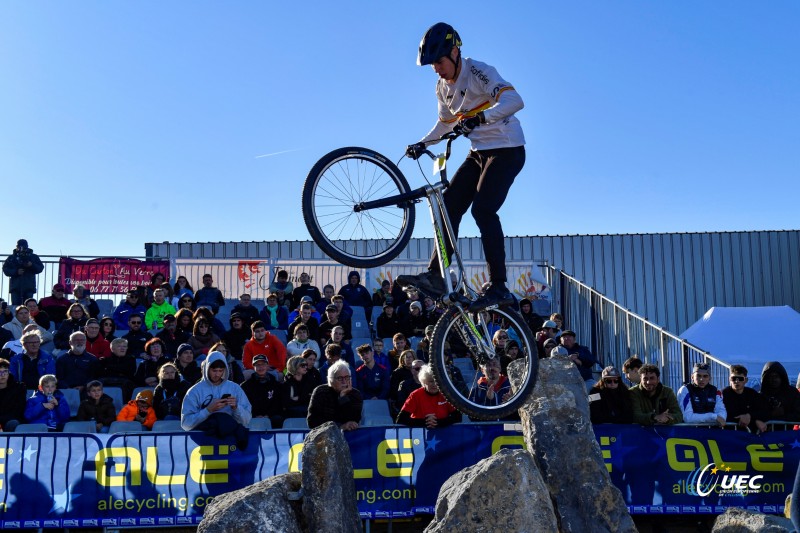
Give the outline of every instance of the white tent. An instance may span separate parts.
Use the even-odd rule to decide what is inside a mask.
[[[790,383],[794,384],[800,371],[800,314],[789,306],[776,306],[772,307],[712,307],[702,317],[679,336],[706,351],[716,358],[729,364],[742,364],[747,368],[751,386],[758,384],[763,366],[767,361],[779,361],[786,368]],[[728,384],[714,384],[722,388]]]

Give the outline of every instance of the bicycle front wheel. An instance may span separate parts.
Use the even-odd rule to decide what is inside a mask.
[[[538,373],[538,352],[532,333],[518,312],[507,308],[499,308],[472,314],[456,305],[449,307],[436,324],[431,345],[430,358],[431,367],[438,387],[454,407],[471,418],[489,420],[497,420],[515,413],[527,399],[534,387]],[[497,365],[495,372],[505,371],[505,367],[520,364],[523,376],[519,387],[513,391],[505,385],[502,376],[496,388],[489,392],[483,372],[488,365]],[[516,341],[518,349],[515,355],[511,349],[507,355],[504,349],[495,347],[492,341],[494,334],[502,328],[509,339],[504,342]]]
[[[369,268],[384,265],[399,255],[408,243],[414,230],[415,212],[413,204],[405,204],[354,212],[354,206],[362,202],[381,199],[409,192],[409,185],[397,166],[378,153],[368,149],[355,147],[334,150],[319,160],[311,170],[305,182],[302,197],[303,216],[310,235],[319,247],[335,261],[352,267]]]

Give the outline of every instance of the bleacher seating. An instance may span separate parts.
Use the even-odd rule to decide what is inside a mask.
[[[366,427],[385,426],[390,426],[395,425],[395,421],[393,420],[391,416],[379,416],[373,418],[365,419],[362,424],[362,425]]]
[[[352,306],[353,314],[351,321],[351,335],[354,337],[370,337],[371,335],[369,324],[366,316],[364,307],[356,306]]]
[[[146,431],[145,427],[141,423],[134,421],[113,421],[110,426],[109,433],[134,433]]]
[[[114,308],[115,308],[113,300],[109,299],[97,299],[94,301],[98,304],[99,313],[98,317],[111,316],[113,315]]]
[[[265,417],[263,418],[253,418],[250,420],[249,429],[253,431],[266,431],[272,429],[271,419]]]
[[[475,369],[471,358],[461,357],[463,358],[454,358],[454,364],[461,372],[464,379],[468,386],[471,384],[477,372]]]
[[[144,390],[148,390],[152,392],[154,391],[154,387],[144,386],[142,387],[137,387],[133,390],[132,394],[131,399],[135,399],[137,397],[138,393]]]
[[[63,432],[68,433],[96,433],[96,422],[89,420],[91,421],[71,421],[66,423],[63,429]]]
[[[275,329],[277,330],[269,330],[269,334],[270,333],[274,335],[285,345],[286,345],[288,341],[287,336],[287,331],[285,330],[279,330]]]
[[[387,416],[391,417],[391,415],[387,401],[383,400],[368,400],[363,402],[362,416],[363,420],[369,417]]]
[[[152,430],[154,432],[166,432],[183,431],[180,420],[159,420],[154,423]]]
[[[284,420],[283,429],[309,429],[306,418],[288,418]]]
[[[114,403],[114,406],[117,413],[121,410],[124,405],[123,398],[123,393],[121,388],[117,387],[104,387],[104,393],[111,397]]]
[[[42,423],[27,423],[25,424],[20,424],[16,427],[15,432],[18,433],[47,433],[48,431],[47,425]]]
[[[80,393],[77,389],[59,389],[64,395],[67,401],[70,408],[70,416],[74,418],[77,414],[81,402]]]

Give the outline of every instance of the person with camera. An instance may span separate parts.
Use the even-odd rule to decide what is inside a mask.
[[[23,239],[18,239],[16,247],[3,263],[3,273],[10,278],[9,291],[11,298],[11,304],[14,306],[22,305],[25,300],[33,296],[36,291],[36,275],[42,272],[44,268],[41,260],[28,246],[27,240]]]
[[[647,364],[641,367],[641,384],[631,387],[631,401],[633,405],[633,422],[643,425],[671,425],[683,422],[683,414],[680,408],[674,391],[660,383],[660,369],[655,365]]]

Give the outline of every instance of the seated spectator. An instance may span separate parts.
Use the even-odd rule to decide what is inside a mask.
[[[324,382],[327,381],[327,377],[329,369],[334,363],[341,361],[348,362],[342,359],[342,348],[340,345],[333,343],[329,343],[325,348],[325,360],[320,367],[320,373]]]
[[[126,299],[116,307],[112,315],[114,323],[117,329],[124,330],[128,330],[128,322],[131,315],[136,314],[145,317],[146,309],[140,300],[139,293],[135,290],[129,290],[126,294]]]
[[[391,283],[388,279],[384,279],[381,284],[380,288],[375,290],[372,296],[373,307],[378,307],[382,308],[386,302],[392,303],[393,299],[391,292]]]
[[[128,355],[128,341],[123,338],[116,338],[111,344],[112,356],[100,360],[97,376],[99,381],[106,387],[117,387],[122,389],[123,399],[126,402],[130,400],[135,384],[134,380],[136,369],[136,358],[132,355]]]
[[[644,363],[636,356],[631,356],[623,364],[622,369],[623,373],[631,385],[632,387],[641,383],[640,369]]]
[[[381,338],[391,338],[398,333],[402,333],[403,329],[400,318],[395,312],[395,308],[393,302],[385,302],[383,305],[383,311],[378,317],[376,321],[376,327],[377,335]]]
[[[253,360],[254,373],[241,385],[251,404],[251,413],[253,418],[269,418],[273,428],[281,428],[283,423],[283,412],[284,406],[283,401],[284,391],[279,381],[269,371],[269,363],[266,355],[256,355]],[[287,385],[290,381],[295,382],[291,371],[286,382]],[[291,370],[294,357],[290,358],[287,365]]]
[[[234,437],[240,450],[245,450],[248,445],[249,432],[247,428],[251,419],[251,405],[246,395],[240,386],[227,379],[227,366],[224,355],[212,351],[203,365],[203,377],[198,383],[191,387],[184,398],[181,414],[181,425],[185,431],[197,430],[202,431],[207,435],[219,438]]]
[[[157,420],[155,412],[152,406],[153,396],[153,392],[149,390],[142,390],[137,394],[136,398],[128,402],[120,411],[117,416],[117,421],[134,421],[139,422],[148,429],[152,429],[155,422]]]
[[[155,387],[158,383],[158,373],[159,369],[162,365],[170,360],[166,353],[166,347],[164,341],[158,337],[154,337],[145,344],[145,351],[146,357],[138,364],[135,374],[135,382],[140,386]]]
[[[196,356],[208,354],[211,346],[219,342],[220,338],[214,333],[211,330],[209,322],[203,318],[199,318],[194,324],[193,333],[188,342],[191,346]]]
[[[411,305],[415,302],[420,302],[420,292],[416,288],[412,287],[408,287],[405,291],[406,296],[406,300],[401,304],[397,304],[395,308],[395,312],[402,320],[406,318],[409,314]]]
[[[567,351],[564,347],[560,346],[557,339],[553,338],[544,341],[543,345],[545,357],[551,357],[552,353],[557,349],[562,352],[565,357],[568,355]]]
[[[357,351],[363,362],[363,364],[356,369],[356,387],[361,393],[364,400],[388,400],[389,396],[390,380],[389,369],[375,362],[373,348],[368,344],[364,344],[357,347]]]
[[[557,336],[560,336],[560,331],[563,327],[564,322],[563,317],[560,313],[552,313],[549,319],[555,323],[556,325]]]
[[[339,321],[348,332],[351,331],[351,319],[353,315],[353,310],[349,304],[342,295],[336,295],[331,298],[332,303],[337,309],[339,313],[338,317]]]
[[[303,302],[303,298],[306,297],[310,298],[310,303],[312,306],[322,298],[318,287],[311,285],[311,278],[307,272],[302,272],[299,277],[300,285],[293,288],[292,295],[292,308],[298,308]]]
[[[23,348],[21,340],[17,339],[13,339],[9,331],[0,328],[0,332],[8,333],[8,338],[12,339],[4,343],[0,352],[0,358],[11,360],[11,358],[15,355],[23,352]],[[30,323],[23,328],[23,334],[30,332],[39,332],[41,326],[34,323]]]
[[[400,355],[409,347],[405,335],[401,333],[397,333],[392,337],[393,347],[388,353],[388,355],[390,362],[390,368],[393,370],[399,366],[400,362]]]
[[[14,308],[14,318],[9,322],[3,325],[3,329],[7,330],[13,335],[14,339],[20,339],[23,331],[28,324],[36,325],[40,334],[43,343],[52,342],[54,338],[52,334],[37,324],[30,316],[30,312],[27,307],[21,305]]]
[[[228,379],[238,384],[242,384],[245,380],[240,362],[235,359],[229,352],[227,345],[222,341],[215,343],[211,348],[209,352],[218,352],[225,356],[228,367]],[[201,356],[197,358],[198,362],[205,359],[205,356]]]
[[[586,385],[588,391],[594,384],[592,369],[597,362],[597,360],[587,347],[579,345],[575,340],[576,336],[575,332],[566,329],[560,336],[561,345],[567,349],[570,359],[577,368]]]
[[[181,308],[178,302],[181,298],[188,297],[189,301],[193,300],[194,290],[184,275],[179,275],[173,287],[173,301],[171,302],[176,309]]]
[[[78,284],[73,288],[73,298],[71,301],[82,305],[87,315],[87,318],[97,318],[99,315],[99,307],[95,300],[90,297],[90,291],[83,285]]]
[[[100,335],[109,342],[109,351],[110,349],[110,343],[116,336],[116,325],[113,319],[109,317],[103,317],[100,321]]]
[[[327,385],[323,384],[315,388],[312,394],[308,410],[307,420],[309,428],[313,429],[329,421],[336,423],[344,432],[357,429],[362,416],[363,400],[360,392],[352,386],[352,378],[349,365],[343,361],[338,361],[330,366],[327,379]]]
[[[308,302],[302,302],[295,317],[289,316],[289,323],[287,333],[290,338],[294,337],[295,328],[302,324],[308,328],[309,332],[309,338],[315,340],[319,338],[319,330],[320,318],[319,314],[315,312],[313,306]]]
[[[58,330],[54,336],[54,343],[56,348],[60,350],[65,350],[69,349],[69,338],[71,334],[77,331],[82,331],[89,317],[84,307],[79,303],[73,303],[68,310],[68,318],[62,322]]]
[[[218,312],[220,307],[225,306],[225,300],[221,291],[217,288],[213,287],[213,277],[207,273],[203,275],[202,280],[203,287],[195,293],[194,304],[196,309],[202,306],[206,306],[212,311],[215,316]]]
[[[279,304],[279,299],[277,295],[272,292],[265,300],[266,304],[259,314],[260,321],[264,323],[267,330],[288,330],[288,312],[286,308]]]
[[[426,326],[435,326],[442,314],[442,310],[438,309],[434,300],[431,296],[425,295],[422,301],[422,316],[424,317]]]
[[[524,298],[519,302],[520,314],[532,332],[538,332],[544,323],[544,318],[534,312],[531,300],[527,298]]]
[[[305,360],[307,364],[307,375],[315,387],[323,383],[322,377],[320,371],[316,366],[318,362],[318,355],[312,350],[305,350],[302,354],[302,356]]]
[[[396,423],[413,427],[424,427],[431,429],[445,427],[461,421],[461,413],[454,408],[446,399],[437,386],[430,365],[423,365],[418,374],[421,387],[410,394],[397,417]]]
[[[375,362],[382,365],[388,369],[391,369],[391,365],[389,356],[384,352],[384,343],[382,338],[375,338],[372,342],[373,347],[373,351]]]
[[[24,303],[25,307],[28,308],[30,315],[34,322],[46,330],[50,329],[51,323],[49,316],[46,312],[40,310],[38,304],[34,298],[28,298]]]
[[[729,384],[722,392],[727,415],[727,422],[734,423],[740,428],[756,433],[762,433],[767,431],[768,407],[764,398],[760,393],[745,385],[748,381],[746,366],[738,365],[732,365],[730,369]]]
[[[768,411],[767,415],[769,420],[778,420],[795,422],[800,421],[800,392],[790,384],[786,370],[780,362],[767,362],[762,371],[760,392],[764,396]]]
[[[727,416],[721,392],[714,386],[710,384],[710,367],[708,363],[699,362],[694,364],[690,383],[684,385],[680,388],[677,396],[679,405],[682,411],[684,423],[705,424],[717,424],[721,427],[725,426]]]
[[[507,401],[511,394],[511,389],[510,382],[506,376],[501,373],[501,366],[500,362],[496,357],[487,361],[479,367],[483,375],[479,378],[475,386],[470,392],[469,399],[473,402],[485,406],[498,406]]]
[[[41,377],[45,375],[55,374],[56,370],[55,358],[50,354],[41,349],[42,339],[39,331],[31,331],[23,334],[21,339],[23,351],[13,356],[10,360],[10,372],[14,376],[15,380],[27,384],[35,385],[39,383]]]
[[[276,275],[276,279],[271,282],[269,286],[269,291],[271,294],[275,294],[277,303],[279,305],[287,308],[291,306],[293,294],[293,286],[289,279],[289,273],[285,270],[279,270]],[[277,328],[281,330],[286,328]]]
[[[309,329],[305,324],[300,324],[294,331],[295,336],[287,345],[287,352],[288,356],[301,355],[305,350],[310,349],[314,351],[319,355],[322,353],[319,345],[316,341],[309,339]]]
[[[424,328],[428,325],[425,317],[422,313],[422,303],[419,301],[415,301],[410,303],[409,311],[402,320],[402,324],[403,332],[407,338],[414,337],[424,337]]]
[[[181,376],[175,364],[171,362],[166,362],[158,370],[158,383],[155,388],[153,394],[153,406],[158,420],[180,420],[182,402],[184,397],[190,386]]]
[[[149,340],[153,338],[153,335],[144,329],[144,319],[142,315],[134,314],[129,315],[128,326],[129,331],[124,335],[121,338],[127,341],[127,346],[128,354],[135,358],[146,358],[145,345]],[[113,353],[113,345],[112,350]]]
[[[193,315],[193,325],[197,322],[200,317],[205,318],[211,326],[211,330],[218,336],[221,338],[225,335],[226,329],[219,319],[217,319],[214,312],[208,307],[203,306],[196,309]]]
[[[184,295],[177,298],[177,305],[175,305],[176,309],[179,311],[183,309],[187,309],[192,313],[196,310],[193,296]]]
[[[38,388],[32,396],[27,399],[24,417],[28,423],[42,423],[47,425],[49,431],[60,431],[70,418],[70,409],[67,401],[63,393],[57,389],[57,379],[55,375],[47,374],[41,377],[38,382]]]
[[[117,415],[113,400],[110,396],[104,393],[102,382],[96,380],[92,380],[85,385],[86,389],[87,397],[83,399],[78,409],[76,419],[79,421],[91,421],[95,422],[95,429],[97,433],[108,433],[111,423],[116,420]]]
[[[400,384],[409,379],[413,378],[412,368],[413,362],[416,358],[416,353],[412,350],[409,349],[402,352],[399,366],[390,374],[389,395],[389,400],[392,402],[396,402],[397,398],[397,394]]]
[[[70,349],[56,360],[56,375],[59,381],[61,389],[75,389],[79,391],[83,390],[85,384],[94,379],[98,371],[99,361],[94,355],[86,351],[86,335],[82,332],[78,331],[71,334],[69,341]]]
[[[608,366],[602,370],[601,378],[589,392],[590,411],[591,423],[596,424],[610,423],[621,424],[629,424],[633,422],[633,408],[629,390],[621,380],[620,372],[614,366]]]
[[[259,311],[252,303],[251,295],[247,293],[242,293],[239,298],[239,302],[231,311],[231,316],[236,313],[240,316],[244,323],[244,327],[248,329],[252,323],[259,319]]]
[[[26,397],[27,393],[25,384],[18,382],[10,372],[10,362],[5,359],[0,359],[0,430],[7,432],[13,432],[16,428],[24,419],[24,415],[26,404]]]
[[[195,313],[191,310],[186,308],[181,308],[175,313],[176,323],[176,332],[185,334],[187,338],[192,335],[194,322],[193,314]]]
[[[152,275],[150,284],[145,287],[145,299],[143,302],[148,308],[154,301],[154,294],[156,290],[160,289],[165,281],[165,276],[158,272]]]
[[[407,379],[400,384],[396,393],[396,400],[393,406],[393,412],[395,417],[402,408],[410,394],[421,387],[419,379],[419,372],[426,363],[423,361],[418,359],[413,361],[411,368],[412,378]]]
[[[549,339],[555,339],[558,328],[555,322],[551,320],[548,320],[543,323],[541,328],[536,334],[535,339],[539,352],[539,359],[549,357],[550,351],[546,350],[544,344]]]
[[[508,375],[507,369],[512,362],[520,357],[519,343],[516,341],[511,339],[506,341],[503,352],[500,357],[501,371],[502,375]]]
[[[65,289],[64,285],[60,283],[56,283],[53,287],[51,295],[40,300],[39,304],[39,308],[48,314],[51,320],[57,325],[66,319],[68,309],[72,303],[65,297]]]
[[[153,302],[147,310],[145,316],[145,325],[153,330],[162,329],[164,326],[164,317],[167,315],[173,315],[178,311],[168,302],[166,291],[161,288],[156,288],[153,294]]]
[[[111,355],[110,346],[110,341],[106,340],[101,334],[101,327],[97,319],[92,318],[87,321],[84,330],[86,334],[86,351],[90,353],[98,359],[102,359]]]
[[[342,296],[347,304],[351,307],[363,307],[367,317],[371,317],[372,307],[372,297],[367,289],[361,284],[361,280],[359,272],[354,270],[348,274],[348,283],[340,288],[338,295]]]
[[[244,346],[251,337],[250,323],[245,326],[245,320],[235,311],[231,316],[229,322],[230,328],[226,333],[223,338],[230,351],[230,354],[238,361],[242,361]]]
[[[260,321],[256,321],[251,326],[252,338],[245,345],[243,353],[243,365],[246,370],[253,370],[252,360],[255,355],[262,354],[267,356],[270,365],[276,373],[281,374],[276,376],[282,382],[282,374],[285,369],[286,361],[286,348],[278,338],[267,331],[264,323]]]
[[[164,316],[163,320],[164,324],[162,331],[158,332],[155,337],[164,342],[164,354],[167,358],[172,359],[176,356],[177,350],[180,345],[189,341],[190,335],[177,329],[177,321],[174,315],[169,314]]]
[[[352,348],[345,338],[345,329],[341,326],[335,326],[331,331],[331,337],[327,344],[336,344],[342,347],[341,357],[353,368],[355,367],[355,355]]]
[[[335,294],[335,289],[332,285],[328,284],[323,287],[322,292],[322,297],[317,302],[315,307],[320,316],[324,318],[325,313],[327,306],[333,304],[332,299]]]
[[[467,396],[469,395],[469,391],[465,381],[461,372],[455,365],[453,361],[453,354],[450,352],[445,352],[445,369],[449,377],[451,382],[462,395]]]
[[[195,356],[191,346],[187,343],[181,345],[178,349],[177,357],[174,363],[179,372],[188,385],[192,386],[202,379],[203,373],[199,365],[195,360]]]
[[[643,425],[669,425],[683,422],[683,416],[675,394],[671,389],[660,383],[660,371],[658,367],[648,363],[640,368],[641,384],[630,389],[633,408],[633,419],[635,423]]]

